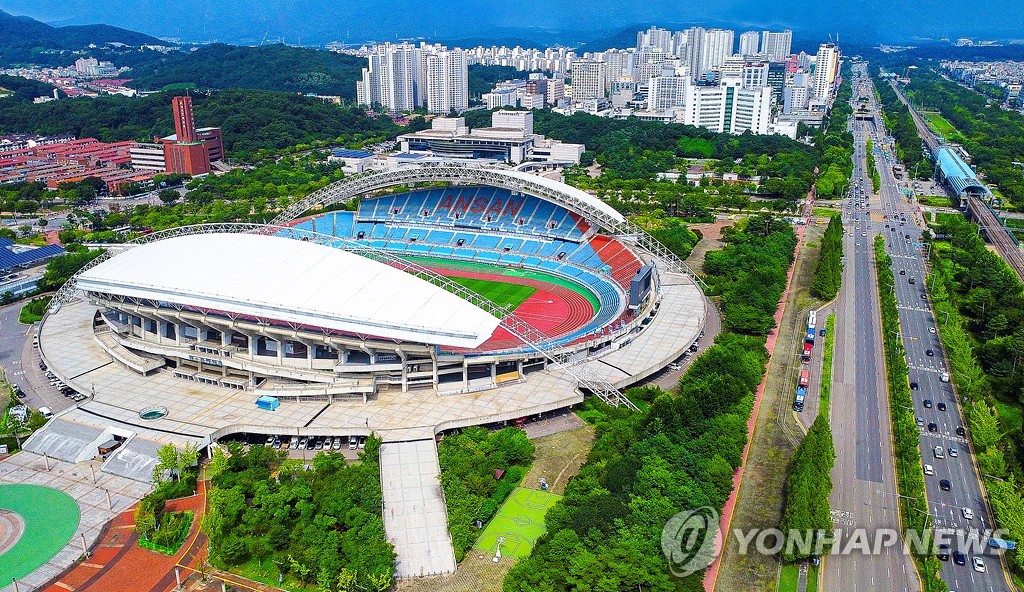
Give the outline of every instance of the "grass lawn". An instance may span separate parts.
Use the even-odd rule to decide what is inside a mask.
[[[953,134],[958,133],[955,127],[939,113],[935,112],[923,114],[928,123],[933,130],[940,135],[948,137]]]
[[[264,560],[261,565],[257,558],[253,558],[248,561],[238,566],[232,567],[230,571],[237,574],[273,587],[282,589],[291,592],[300,592],[313,589],[303,587],[299,581],[289,575],[285,576],[283,583],[278,584],[279,571],[275,563],[271,559]]]
[[[814,207],[812,211],[813,216],[818,217],[822,217],[829,218],[836,213],[838,213],[838,210],[834,208],[820,207]]]
[[[962,217],[963,215],[959,213],[954,213],[936,212],[935,218],[936,224],[942,224],[957,217]]]
[[[816,592],[818,580],[818,567],[810,565],[808,571],[807,592]]]
[[[797,592],[798,588],[799,568],[796,564],[789,564],[787,563],[782,566],[778,584],[778,592]]]
[[[509,311],[513,311],[536,291],[534,287],[516,284],[495,282],[494,281],[469,278],[452,277],[451,280],[485,297],[501,307],[507,307]]]
[[[576,429],[564,431],[533,440],[536,447],[532,466],[522,483],[530,487],[538,487],[539,480],[542,476],[549,484],[549,491],[558,494],[562,494],[568,482],[577,472],[587,457],[593,443],[595,427],[590,424]]]
[[[544,518],[547,511],[561,496],[547,492],[519,487],[514,490],[481,534],[473,547],[488,553],[494,553],[499,537],[504,538],[501,547],[502,555],[515,559],[525,558],[529,555],[535,542],[546,530]]]
[[[951,199],[943,196],[920,196],[919,200],[922,204],[935,207],[953,207]]]

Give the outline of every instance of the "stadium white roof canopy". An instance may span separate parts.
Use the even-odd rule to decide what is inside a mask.
[[[417,277],[373,260],[330,246],[275,236],[237,233],[180,236],[135,246],[78,275],[78,289],[165,302],[391,339],[456,347],[476,347],[489,338],[501,320],[456,295]]]

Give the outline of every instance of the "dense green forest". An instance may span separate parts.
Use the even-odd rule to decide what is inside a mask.
[[[750,216],[745,222],[723,230],[723,239],[727,244],[725,248],[707,253],[703,266],[711,294],[720,296],[724,326],[730,330],[755,335],[767,335],[775,326],[774,315],[786,284],[788,269],[793,260],[797,237],[790,224],[766,214]]]
[[[283,92],[228,90],[192,94],[197,126],[217,126],[222,128],[226,152],[241,159],[249,158],[261,149],[278,150],[319,140],[352,145],[393,137],[400,129],[388,117],[371,118],[360,108],[344,108],[316,99]],[[43,104],[15,103],[0,109],[0,134],[20,132],[54,135],[68,133],[81,137],[94,137],[103,141],[135,140],[151,140],[153,136],[174,133],[170,104],[174,92],[163,92],[144,97],[107,96],[84,100],[78,99],[47,102]]]
[[[252,47],[212,44],[187,53],[177,52],[168,54],[160,59],[133,67],[130,74],[133,86],[145,89],[161,89],[168,85],[192,84],[204,89],[218,89],[239,88],[336,95],[349,99],[355,99],[355,82],[361,77],[361,69],[366,66],[366,59],[339,53],[276,44]]]
[[[1020,161],[1024,151],[1024,114],[1001,109],[996,101],[941,77],[930,69],[918,68],[905,90],[908,99],[920,108],[937,110],[960,132],[950,137],[950,141],[962,143],[972,158],[972,163],[988,181],[995,183],[1014,209],[1024,209],[1024,170],[1014,166],[1013,161]]]
[[[832,111],[829,117],[827,127],[823,132],[819,131],[815,137],[815,145],[819,153],[819,174],[816,184],[816,195],[821,198],[837,198],[848,185],[852,172],[853,136],[847,129],[847,119],[852,113],[852,108],[849,103],[852,95],[851,83],[848,75],[839,87]]]
[[[12,92],[11,96],[4,97],[3,91],[0,91],[0,102],[0,106],[4,106],[9,102],[32,102],[33,99],[40,96],[45,96],[52,97],[53,90],[57,87],[49,84],[25,78],[13,76],[0,75],[0,89],[5,89]],[[65,96],[62,92],[58,94]]]
[[[208,469],[213,486],[209,494],[209,511],[204,519],[203,530],[211,536],[210,560],[222,566],[243,566],[241,572],[266,564],[286,575],[286,583],[316,584],[320,590],[335,590],[343,580],[348,591],[356,589],[380,592],[390,587],[395,556],[392,545],[386,540],[381,513],[382,499],[379,462],[380,439],[370,437],[358,462],[348,463],[341,454],[317,452],[306,471],[301,461],[285,460],[286,452],[262,446],[253,446],[246,450],[238,443],[228,444],[228,454],[217,451]]]
[[[534,451],[534,445],[522,430],[514,427],[492,432],[480,427],[470,427],[460,433],[444,436],[438,447],[438,453],[442,484],[449,517],[448,524],[457,560],[461,561],[465,554],[472,546],[480,532],[473,524],[476,520],[486,523],[493,517],[503,502],[525,476]],[[506,471],[501,480],[496,479],[495,472],[500,469]]]
[[[27,17],[19,17],[0,11],[0,65],[9,65],[19,63],[31,63],[43,65],[69,65],[79,57],[73,51],[87,48],[90,44],[100,45],[110,42],[118,42],[133,46],[148,44],[165,44],[159,39],[140,33],[106,25],[93,25],[54,27]]]

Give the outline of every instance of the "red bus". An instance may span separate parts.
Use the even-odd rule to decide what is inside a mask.
[[[799,382],[799,386],[804,387],[808,387],[809,383],[809,370],[802,370],[800,376]]]

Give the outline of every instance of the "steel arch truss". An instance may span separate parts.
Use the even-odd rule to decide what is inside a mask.
[[[600,378],[592,376],[581,366],[570,366],[566,362],[572,348],[559,347],[554,340],[511,312],[507,307],[501,307],[485,297],[431,270],[392,254],[355,241],[314,232],[294,227],[240,223],[219,223],[178,227],[142,236],[124,245],[118,252],[148,243],[180,236],[231,233],[245,233],[284,236],[291,239],[309,242],[344,250],[379,262],[410,274],[450,292],[501,319],[500,326],[560,369],[571,375],[583,387],[608,404],[616,407],[623,405],[634,410],[638,408],[612,384]],[[88,270],[116,255],[110,249],[84,267],[65,283],[50,302],[48,312],[55,312],[63,305],[78,299],[77,277]]]
[[[678,257],[644,230],[624,217],[620,219],[597,207],[568,193],[538,182],[507,174],[504,169],[475,167],[458,164],[443,164],[410,167],[392,171],[376,171],[347,178],[317,190],[303,199],[293,203],[273,220],[273,224],[284,226],[315,208],[347,203],[368,193],[395,186],[435,182],[451,184],[479,184],[502,188],[542,198],[582,216],[623,240],[649,253],[672,271],[685,274],[699,284],[704,285],[703,280]]]

